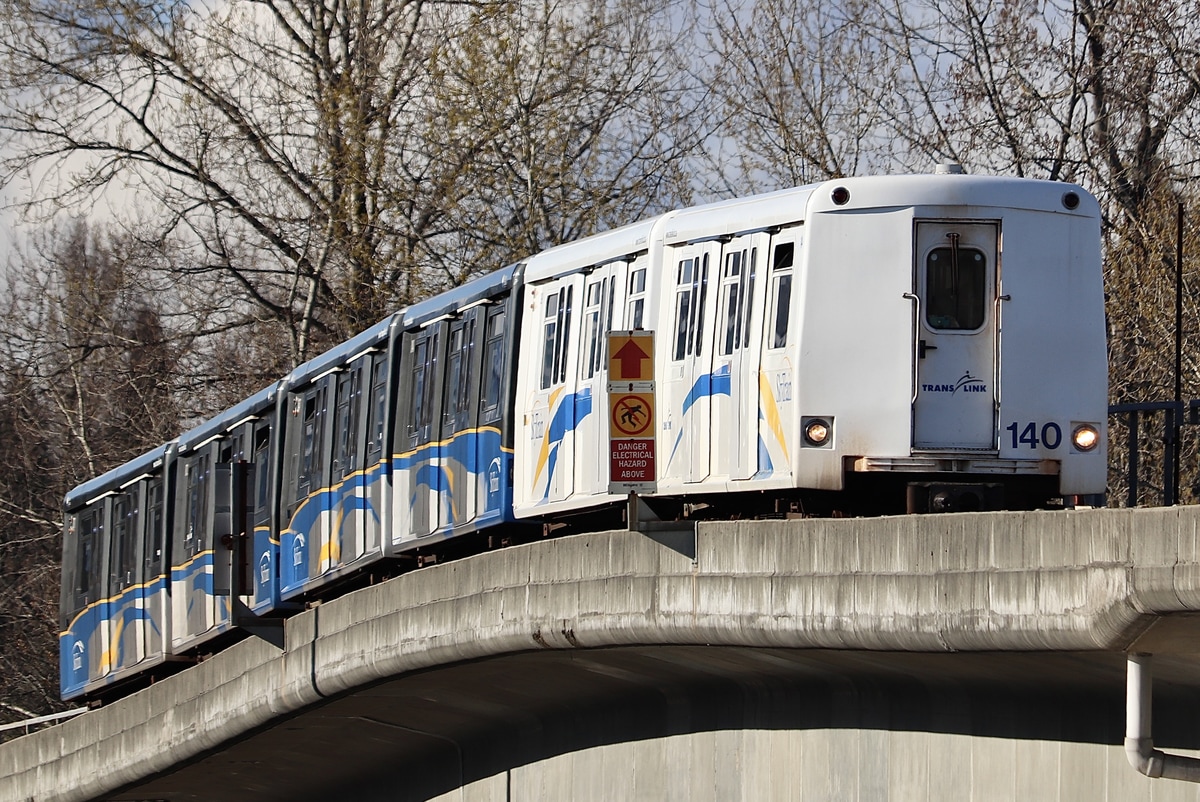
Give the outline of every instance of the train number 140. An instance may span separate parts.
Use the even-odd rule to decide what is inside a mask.
[[[1062,429],[1057,423],[1050,422],[1040,426],[1036,423],[1030,422],[1023,426],[1019,423],[1013,422],[1006,429],[1011,435],[1011,447],[1015,450],[1025,445],[1034,450],[1040,445],[1048,449],[1057,449],[1062,442]]]

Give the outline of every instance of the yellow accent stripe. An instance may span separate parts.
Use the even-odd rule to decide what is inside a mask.
[[[551,425],[556,401],[565,389],[565,385],[553,391],[548,398],[547,409],[547,421],[537,462],[533,482],[535,487],[541,474],[547,463],[551,444],[550,440],[551,432]]]
[[[407,451],[393,454],[393,459],[401,459],[408,458],[422,451],[435,447],[446,447],[462,436],[472,434],[479,434],[487,432],[493,432],[500,436],[500,430],[492,425],[459,431],[449,438],[442,440],[429,442]],[[506,453],[513,453],[513,448],[501,446],[501,452]]]
[[[764,403],[761,407],[768,426],[774,434],[783,451],[785,460],[790,464],[786,440],[783,430],[781,417],[778,408],[769,380],[765,372],[760,371],[759,375],[760,383],[760,397],[765,400],[769,400],[769,404]]]

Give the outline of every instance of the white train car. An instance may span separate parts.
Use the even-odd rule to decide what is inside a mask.
[[[782,512],[899,512],[1039,507],[1106,490],[1107,375],[1098,204],[1084,189],[1057,182],[965,175],[948,168],[932,175],[853,178],[682,210],[544,252],[526,262],[516,399],[514,513],[519,518],[550,516],[621,500],[608,494],[607,330],[652,329],[656,335],[657,495],[681,505],[711,504],[719,515]]]

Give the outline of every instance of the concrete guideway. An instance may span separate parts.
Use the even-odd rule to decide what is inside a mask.
[[[118,702],[0,747],[0,799],[235,799],[238,788],[261,800],[290,788],[347,787],[367,764],[402,760],[405,744],[427,750],[430,732],[447,743],[487,729],[488,716],[511,719],[513,687],[529,686],[523,699],[545,698],[546,708],[528,713],[543,730],[559,715],[576,716],[581,697],[593,708],[604,708],[606,681],[661,694],[677,681],[682,705],[696,719],[706,683],[728,680],[742,689],[804,674],[832,684],[843,671],[852,683],[910,684],[929,670],[946,682],[1005,683],[1022,670],[1063,687],[1086,686],[1092,673],[1103,695],[1122,677],[1125,652],[1153,652],[1158,676],[1187,696],[1200,686],[1200,669],[1191,669],[1200,636],[1200,508],[1143,509],[700,524],[694,532],[608,532],[548,540],[423,569],[329,602],[288,620],[284,653],[257,639],[243,641],[192,668]],[[646,737],[650,730],[604,734],[597,743]],[[372,745],[353,747],[345,738],[366,728]],[[188,772],[203,779],[206,790],[181,790]],[[731,713],[712,727],[725,729],[738,715]],[[452,700],[472,697],[473,714]]]

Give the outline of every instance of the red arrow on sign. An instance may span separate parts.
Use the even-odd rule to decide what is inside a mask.
[[[629,339],[613,356],[620,363],[618,379],[625,379],[640,380],[643,374],[641,368],[641,362],[651,357],[640,347],[634,339]]]

